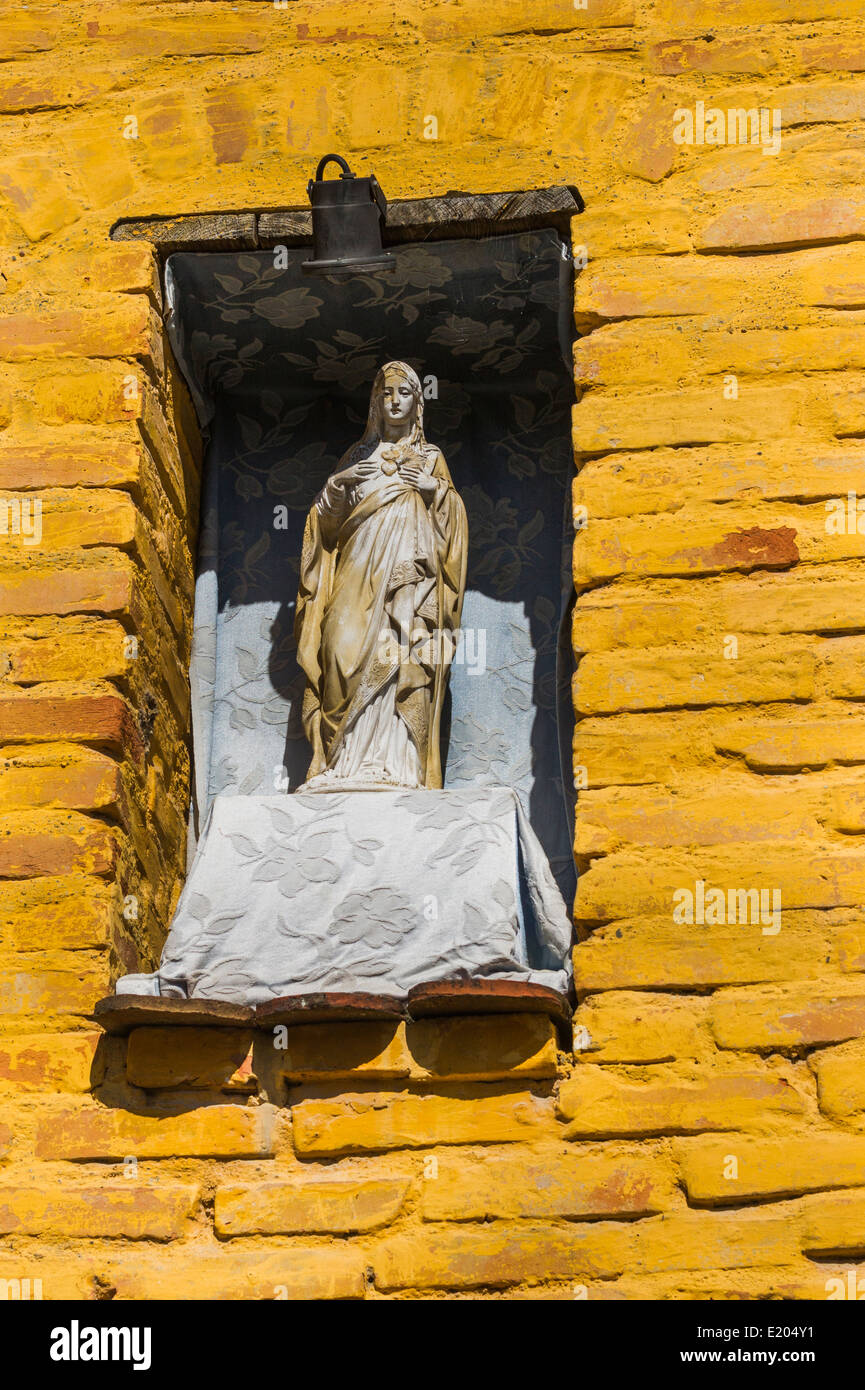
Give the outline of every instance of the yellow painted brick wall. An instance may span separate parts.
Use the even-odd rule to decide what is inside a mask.
[[[826,501],[859,492],[865,455],[865,52],[859,0],[487,0],[182,2],[59,0],[0,9],[0,499],[42,501],[42,543],[0,534],[0,1278],[41,1280],[43,1297],[442,1297],[817,1297],[865,1258],[865,723],[865,538],[826,530]],[[578,850],[576,1051],[566,1051],[537,1018],[295,1028],[286,1051],[243,1029],[140,1029],[127,1040],[99,1037],[87,1015],[122,970],[153,966],[183,877],[183,827],[189,781],[187,665],[201,446],[165,342],[157,264],[148,247],[108,241],[117,218],[299,205],[315,159],[333,147],[374,168],[390,197],[578,184],[588,206],[572,230],[588,261],[576,282],[576,583]],[[696,885],[781,891],[781,928],[674,921],[674,894]],[[676,143],[676,110],[778,109],[781,147]],[[423,139],[426,116],[437,116],[439,140]]]

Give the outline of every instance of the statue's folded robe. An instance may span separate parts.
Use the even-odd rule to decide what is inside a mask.
[[[128,975],[117,981],[117,993],[213,999],[252,1004],[287,995],[324,991],[404,995],[415,985],[440,979],[495,978],[530,982],[565,991],[569,982],[570,919],[541,847],[512,789],[476,787],[457,790],[357,790],[252,797],[222,796],[214,799],[165,947],[159,971],[152,975]]]

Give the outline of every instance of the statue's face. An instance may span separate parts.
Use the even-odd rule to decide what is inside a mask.
[[[398,375],[388,373],[385,378],[382,394],[382,411],[385,422],[394,425],[413,422],[416,411],[414,394],[405,379]]]

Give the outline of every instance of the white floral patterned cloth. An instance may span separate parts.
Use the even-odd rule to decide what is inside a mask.
[[[414,985],[439,979],[496,978],[532,982],[565,991],[569,983],[570,919],[543,852],[514,791],[505,787],[447,791],[375,790],[215,797],[156,974],[123,976],[116,993],[202,998],[252,1004],[287,995],[322,991],[368,992],[404,996]]]

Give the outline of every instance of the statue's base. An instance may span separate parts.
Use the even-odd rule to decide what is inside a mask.
[[[546,987],[517,981],[480,979],[457,981],[436,981],[415,987],[405,999],[372,994],[322,993],[287,996],[254,1006],[236,1005],[214,1000],[118,994],[106,997],[97,1004],[92,1018],[110,1035],[125,1035],[135,1028],[149,1026],[243,1027],[269,1030],[277,1026],[292,1026],[324,1022],[393,1021],[443,1016],[515,1013],[541,1013],[563,1028],[571,1021],[571,1008],[566,996]]]
[[[412,790],[320,791],[279,796],[217,797],[214,801],[156,973],[122,977],[117,993],[262,1006],[297,995],[378,995],[404,1000],[416,986],[444,982],[504,981],[541,986],[566,995],[570,984],[571,923],[543,852],[512,789],[479,787],[455,791]]]

